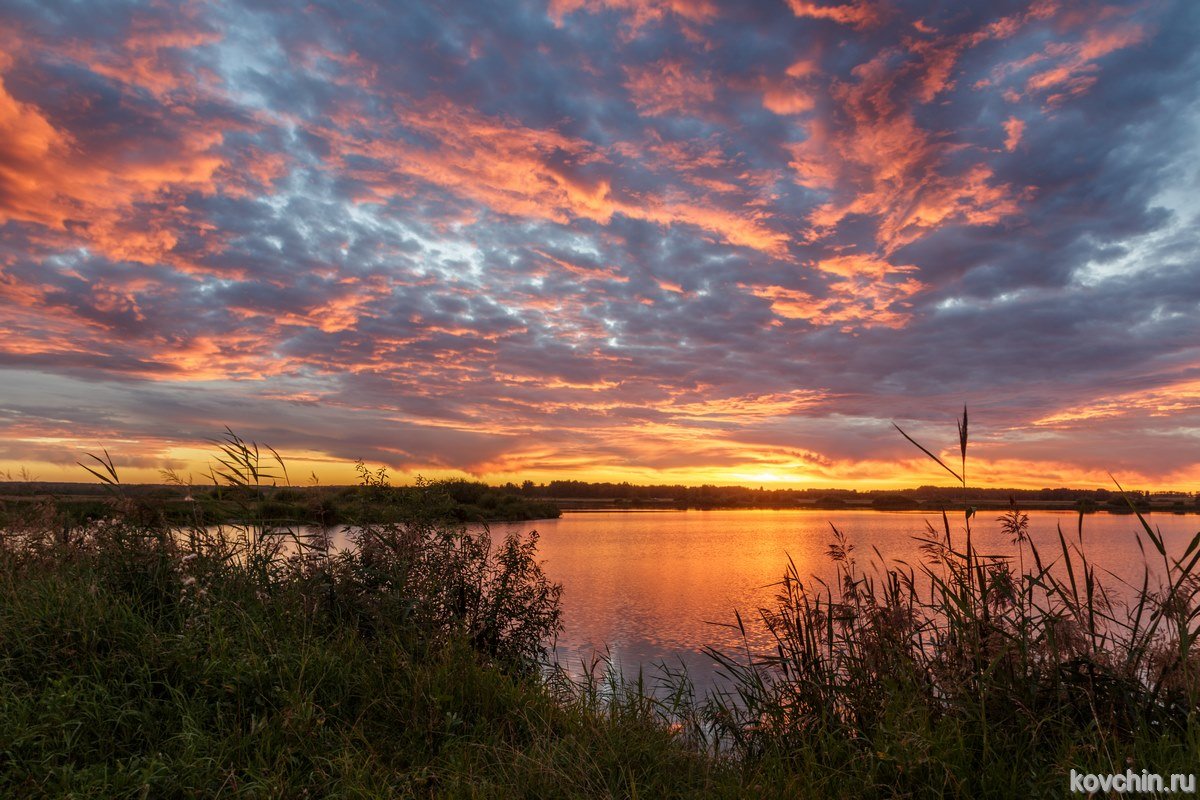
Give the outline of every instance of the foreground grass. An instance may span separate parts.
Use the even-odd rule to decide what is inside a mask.
[[[60,551],[52,558],[6,559],[0,574],[0,797],[810,797],[865,796],[958,797],[1063,796],[1070,768],[1102,772],[1148,769],[1162,773],[1196,771],[1200,744],[1193,717],[1167,728],[1147,725],[1120,735],[1087,719],[1041,711],[1039,719],[992,703],[932,715],[917,690],[885,675],[877,690],[878,716],[857,736],[836,719],[792,729],[731,719],[728,703],[699,702],[673,709],[630,686],[568,685],[517,670],[486,657],[462,635],[439,638],[408,625],[363,625],[314,609],[312,585],[275,583],[269,595],[241,568],[205,576],[203,598],[179,568],[180,552],[134,555],[113,545],[88,551]],[[718,757],[691,726],[740,732],[743,741]]]
[[[354,629],[315,625],[287,602],[263,602],[231,583],[208,587],[216,596],[200,618],[164,597],[141,596],[113,582],[110,563],[82,560],[43,568],[4,569],[0,591],[0,796],[157,797],[315,797],[678,796],[737,793],[737,773],[679,746],[669,732],[632,712],[595,713],[555,698],[544,683],[484,664],[477,653],[459,640],[429,645],[398,629],[371,638]]]

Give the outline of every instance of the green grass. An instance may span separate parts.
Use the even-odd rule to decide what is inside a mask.
[[[1062,797],[1069,772],[1200,771],[1199,535],[1183,553],[1171,554],[1143,518],[1146,551],[1167,577],[1116,596],[1086,559],[1081,534],[1062,534],[1056,552],[1041,553],[1027,541],[1027,519],[1015,508],[997,522],[1014,537],[1018,559],[981,556],[971,545],[972,515],[928,534],[921,563],[864,566],[836,529],[829,549],[840,578],[830,586],[808,581],[787,565],[776,604],[759,612],[776,639],[773,652],[710,652],[725,675],[718,692],[699,697],[686,675],[668,671],[623,681],[599,662],[581,679],[545,666],[547,643],[559,628],[559,589],[537,566],[536,537],[511,537],[499,545],[455,520],[446,494],[431,484],[397,491],[382,472],[363,471],[362,502],[389,510],[385,520],[362,520],[351,552],[329,553],[261,516],[216,537],[206,526],[175,527],[149,499],[123,497],[111,461],[97,459],[114,495],[102,520],[82,523],[47,505],[29,507],[0,531],[0,797],[787,797]],[[251,495],[266,476],[251,445],[233,437],[224,451],[225,483]],[[956,477],[966,473],[966,419],[960,424],[962,463]]]
[[[371,612],[314,612],[312,587],[272,581],[269,597],[241,568],[207,572],[196,584],[185,583],[188,575],[145,556],[132,568],[115,563],[131,554],[113,547],[6,560],[0,580],[0,796],[155,797],[627,796],[681,796],[691,791],[705,794],[720,780],[736,787],[734,774],[684,748],[661,725],[614,708],[602,715],[557,695],[536,676],[481,654],[462,629],[438,636],[426,625],[371,619]]]

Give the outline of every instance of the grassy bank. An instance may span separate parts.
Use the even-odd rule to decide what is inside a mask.
[[[510,537],[502,546],[447,519],[447,499],[432,486],[423,494],[394,490],[377,474],[363,488],[372,507],[388,506],[396,519],[382,524],[361,520],[353,553],[330,553],[261,522],[213,536],[207,528],[173,529],[150,503],[114,496],[106,520],[77,526],[48,506],[7,526],[0,541],[0,790],[2,796],[197,797],[547,796],[706,791],[720,778],[714,764],[681,747],[637,705],[600,707],[541,679],[545,641],[558,630],[558,587],[546,581],[535,561],[535,537]]]
[[[378,522],[397,521],[392,507],[372,503],[362,486],[264,486],[251,488],[223,486],[186,486],[163,484],[149,484],[122,487],[126,495],[153,504],[159,517],[175,526],[232,524],[253,520],[265,520],[277,526],[299,525],[332,526],[346,524],[353,520]],[[441,495],[448,519],[468,523],[514,522],[558,518],[562,512],[555,502],[523,497],[512,491],[476,482],[448,479],[428,482],[401,491],[428,493],[429,488]],[[27,482],[0,484],[0,524],[27,516],[31,508],[52,503],[58,514],[77,526],[107,517],[111,509],[111,494],[101,485]]]
[[[972,515],[928,532],[922,563],[870,566],[833,530],[829,554],[840,570],[836,584],[812,583],[787,567],[775,606],[760,611],[777,641],[770,653],[710,652],[726,678],[718,692],[700,698],[685,675],[667,672],[622,683],[599,667],[581,680],[545,668],[546,646],[559,628],[559,588],[538,566],[535,535],[498,543],[457,523],[437,487],[397,490],[378,472],[363,472],[363,504],[390,509],[385,521],[356,520],[355,549],[333,553],[262,517],[228,529],[218,538],[206,526],[178,526],[150,499],[125,496],[105,461],[96,467],[111,483],[106,517],[81,525],[48,505],[28,507],[0,535],[0,796],[149,797],[1062,797],[1069,772],[1200,772],[1199,535],[1183,553],[1168,553],[1151,527],[1142,530],[1148,557],[1162,561],[1162,582],[1116,588],[1086,561],[1083,532],[1061,533],[1056,552],[1039,552],[1027,539],[1028,520],[1015,508],[995,522],[1013,536],[1016,559],[979,554],[971,544]],[[259,475],[252,461],[235,461],[234,486],[252,490]]]
[[[123,570],[104,554],[3,572],[0,597],[0,797],[429,797],[680,796],[733,785],[732,776],[675,744],[670,735],[636,713],[595,714],[572,702],[561,702],[541,682],[497,666],[461,635],[435,639],[415,628],[374,618],[357,626],[304,608],[312,593],[277,586],[267,599],[245,575],[206,578],[204,589],[190,592],[171,560],[154,557]]]

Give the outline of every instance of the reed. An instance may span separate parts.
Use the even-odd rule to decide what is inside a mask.
[[[920,538],[920,563],[884,562],[876,549],[864,567],[843,532],[833,527],[828,555],[836,567],[837,581],[808,580],[789,559],[774,606],[758,611],[775,644],[769,652],[708,650],[729,684],[711,694],[705,711],[710,748],[731,750],[750,760],[783,760],[816,751],[833,763],[859,763],[856,773],[882,776],[904,791],[1002,795],[1004,790],[1059,792],[1070,767],[1122,773],[1131,765],[1141,769],[1195,768],[1200,699],[1200,657],[1195,644],[1200,631],[1200,533],[1179,554],[1168,554],[1161,536],[1136,509],[1138,543],[1162,568],[1153,573],[1147,562],[1137,585],[1117,585],[1088,561],[1082,513],[1072,535],[1058,528],[1058,547],[1045,553],[1028,537],[1028,517],[1015,507],[997,520],[1012,539],[1017,556],[984,554],[973,546],[970,507],[957,531],[944,512],[939,530],[930,525]],[[966,485],[967,409],[959,422],[960,473],[901,430],[901,434]]]

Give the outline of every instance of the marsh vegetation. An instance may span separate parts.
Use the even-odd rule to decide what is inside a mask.
[[[1033,545],[1024,513],[1015,506],[994,522],[964,511],[925,532],[919,561],[887,564],[855,549],[833,528],[828,551],[837,580],[813,581],[792,563],[783,565],[775,602],[755,612],[770,631],[772,646],[710,649],[723,679],[712,691],[699,691],[686,673],[669,665],[626,676],[599,659],[574,672],[548,662],[549,648],[561,625],[560,592],[538,563],[536,533],[496,540],[483,529],[463,526],[442,486],[393,487],[383,471],[361,470],[363,508],[388,508],[387,516],[354,519],[354,547],[335,551],[264,514],[255,494],[271,478],[270,457],[235,436],[216,455],[223,490],[250,499],[237,525],[179,524],[150,498],[125,495],[107,453],[88,464],[110,489],[104,515],[81,522],[51,503],[23,505],[3,529],[0,552],[0,794],[21,796],[438,797],[591,797],[1062,796],[1069,772],[1196,772],[1200,740],[1200,533],[1176,553],[1139,514],[1147,566],[1138,585],[1115,588],[1089,560],[1081,531],[1057,531],[1054,549]],[[973,528],[999,524],[1014,543],[1015,558],[978,552]]]

